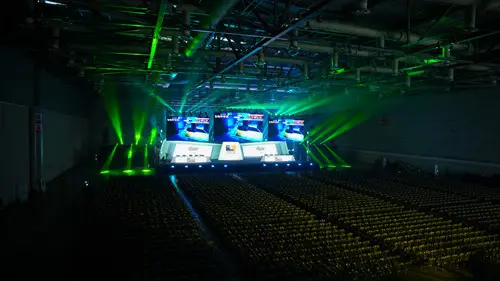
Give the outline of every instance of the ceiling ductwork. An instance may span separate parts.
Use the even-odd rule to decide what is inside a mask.
[[[406,32],[390,31],[379,30],[367,27],[365,27],[353,24],[329,21],[322,21],[313,20],[306,22],[305,27],[306,29],[327,31],[335,33],[340,33],[373,38],[383,38],[386,40],[395,41],[406,44],[407,42],[414,43],[418,42],[419,45],[430,46],[439,45],[439,40],[435,39],[424,40],[420,40],[421,35],[414,34],[410,34],[410,40],[408,40]],[[454,44],[452,48],[460,50],[465,50],[469,48],[469,45],[465,44]]]

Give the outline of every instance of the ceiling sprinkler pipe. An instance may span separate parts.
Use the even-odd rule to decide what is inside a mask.
[[[265,63],[265,58],[263,49],[258,53],[257,58],[257,65],[264,65]]]
[[[448,80],[449,82],[453,82],[454,80],[454,68],[449,68],[448,73]]]
[[[470,6],[470,21],[468,25],[469,30],[471,31],[475,31],[476,29],[476,24],[477,8],[477,4],[475,3]]]
[[[331,60],[330,64],[330,68],[331,70],[335,70],[338,69],[339,65],[339,55],[336,51],[330,58]]]
[[[385,47],[385,36],[383,35],[379,37],[378,40],[379,46],[377,47],[384,49]]]
[[[191,14],[188,8],[183,11],[183,35],[186,36],[190,36],[190,27],[191,23],[190,14]]]
[[[394,58],[392,64],[393,62],[392,72],[394,76],[399,75],[399,60],[396,58]]]
[[[173,39],[173,45],[172,50],[175,55],[179,55],[179,38],[176,36],[174,36]]]
[[[370,14],[370,10],[368,10],[368,0],[360,0],[359,4],[359,8],[353,12],[356,15],[366,15]]]
[[[53,27],[52,30],[52,48],[55,49],[59,49],[60,35],[60,31],[59,27]]]
[[[297,50],[298,48],[298,42],[297,38],[299,35],[299,31],[298,29],[294,29],[292,32],[292,34],[290,40],[290,48],[294,50]]]
[[[358,68],[356,71],[356,82],[359,83],[361,82],[361,68]]]
[[[443,47],[443,54],[444,58],[449,58],[451,55],[451,49],[448,47]]]
[[[411,76],[407,75],[406,78],[406,83],[405,83],[407,88],[410,88],[411,86]]]
[[[309,79],[309,68],[308,63],[306,63],[303,65],[304,79],[308,80],[306,79]]]

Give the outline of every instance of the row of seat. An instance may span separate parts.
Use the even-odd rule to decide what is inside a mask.
[[[342,276],[346,279],[384,279],[405,265],[397,255],[392,255],[387,251],[323,219],[318,219],[312,214],[299,207],[262,190],[229,176],[214,175],[194,176],[179,176],[180,186],[211,222],[221,237],[243,260],[255,280],[284,278],[295,280],[323,280]]]
[[[439,182],[426,180],[395,178],[386,179],[369,177],[346,173],[315,173],[314,177],[318,177],[323,180],[333,183],[341,184],[360,191],[367,192],[379,197],[397,200],[420,207],[427,208],[434,212],[438,212],[453,216],[466,222],[478,225],[485,229],[492,230],[499,230],[500,224],[500,206],[489,201],[485,198],[495,198],[499,192],[493,189],[474,185],[475,191],[471,188],[466,188],[467,185],[461,184],[446,184],[442,181]],[[409,183],[414,180],[417,183]]]
[[[420,260],[437,264],[462,262],[472,253],[478,249],[490,247],[497,247],[499,243],[496,237],[458,223],[411,209],[406,208],[400,205],[307,178],[291,175],[247,175],[243,177],[250,183],[254,184],[272,193],[282,195],[299,202],[312,209],[339,220],[367,234],[388,244],[393,250],[416,256]]]
[[[212,242],[204,236],[197,221],[186,206],[181,197],[170,183],[151,177],[111,177],[105,182],[102,190],[96,197],[94,201],[94,209],[101,224],[107,226],[108,232],[113,233],[112,239],[116,245],[112,249],[114,258],[110,262],[120,263],[125,260],[129,266],[119,269],[125,273],[124,280],[155,280],[159,279],[186,280],[229,280],[224,268],[214,251]]]

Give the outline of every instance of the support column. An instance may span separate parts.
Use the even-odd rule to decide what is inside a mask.
[[[29,111],[30,116],[29,121],[30,154],[30,195],[33,195],[37,193],[43,193],[45,190],[45,183],[43,173],[43,113],[41,108],[40,91],[40,68],[35,62],[33,74],[33,103]]]

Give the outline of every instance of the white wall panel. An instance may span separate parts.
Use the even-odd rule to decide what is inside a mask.
[[[27,107],[9,104],[0,102],[0,195],[5,206],[17,199],[25,200],[28,194],[27,193],[29,187],[30,177],[29,168],[30,170],[29,153],[29,133],[28,129],[29,123],[29,111]]]

